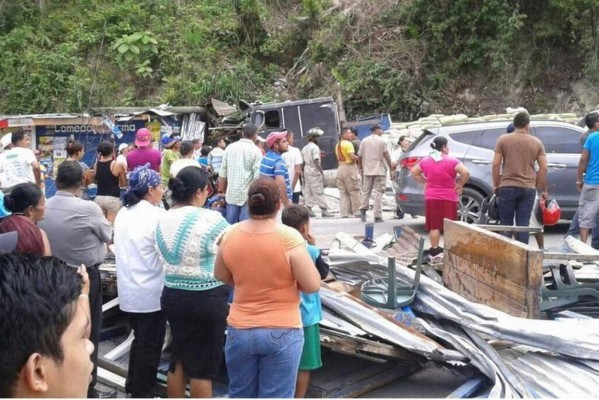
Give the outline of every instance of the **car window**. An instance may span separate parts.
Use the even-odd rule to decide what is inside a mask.
[[[561,153],[580,154],[582,151],[582,147],[580,143],[580,132],[562,127],[534,127],[534,134],[540,139],[544,146],[546,154],[555,153]]]
[[[476,146],[492,150],[494,150],[498,138],[502,135],[506,133],[506,128],[496,128],[494,129],[488,129],[484,131],[482,135],[480,141],[476,142]]]
[[[473,145],[478,144],[479,139],[482,131],[467,131],[463,132],[455,132],[448,135],[455,141],[469,145]]]
[[[434,135],[433,133],[427,130],[424,130],[411,144],[407,150],[408,151],[410,151],[414,149],[419,146],[420,142],[421,144],[425,139]]]

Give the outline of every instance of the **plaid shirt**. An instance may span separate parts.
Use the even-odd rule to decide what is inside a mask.
[[[219,176],[227,180],[227,187],[225,196],[227,203],[239,206],[245,204],[247,200],[248,190],[251,183],[259,177],[259,169],[262,156],[260,149],[249,139],[243,138],[236,142],[231,144],[225,149],[219,173]]]

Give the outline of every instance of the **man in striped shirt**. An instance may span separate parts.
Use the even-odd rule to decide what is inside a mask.
[[[282,206],[286,207],[291,204],[292,194],[292,189],[287,166],[281,155],[288,150],[289,144],[287,140],[287,131],[281,132],[273,132],[269,134],[266,140],[266,145],[269,150],[263,158],[260,167],[260,176],[274,178],[280,189]]]

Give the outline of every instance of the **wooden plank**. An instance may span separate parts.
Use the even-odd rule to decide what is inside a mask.
[[[445,220],[444,231],[445,253],[443,275],[443,281],[448,288],[470,300],[485,304],[519,317],[524,316],[535,318],[540,316],[543,253],[526,245],[475,225],[471,225],[460,222]]]
[[[497,292],[519,303],[524,303],[526,296],[526,286],[518,284],[504,277],[496,275],[492,272],[479,267],[475,264],[452,253],[445,254],[444,262],[448,262],[455,267],[450,271],[444,270],[444,274],[449,272],[451,276],[459,279],[464,276],[469,278],[469,281],[473,281],[478,282],[486,287],[490,288],[494,287]],[[486,297],[490,293],[481,293]]]
[[[534,233],[543,232],[542,228],[531,227],[527,226],[509,226],[505,225],[487,224],[478,224],[477,226],[484,229],[491,231],[500,232],[525,232]]]
[[[563,260],[570,261],[591,262],[599,262],[599,254],[588,254],[568,253],[550,252],[546,252],[542,255],[544,260]]]
[[[352,336],[336,331],[320,327],[320,341],[321,345],[337,352],[350,355],[357,355],[362,354],[379,358],[390,360],[422,361],[424,359],[414,353],[388,344],[375,341],[360,337]]]
[[[374,364],[342,377],[324,382],[318,382],[317,379],[313,379],[308,389],[307,397],[316,398],[355,398],[374,389],[408,374],[421,367],[421,363],[406,363],[387,361],[388,362]]]

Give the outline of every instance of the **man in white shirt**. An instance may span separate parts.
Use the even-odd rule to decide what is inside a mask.
[[[215,175],[218,175],[221,166],[224,153],[224,149],[226,148],[226,143],[223,137],[215,140],[213,149],[208,155],[208,164],[210,168]]]
[[[294,135],[291,130],[287,130],[288,151],[283,153],[281,155],[287,166],[287,167],[291,181],[291,186],[293,191],[292,198],[292,204],[298,204],[301,191],[301,184],[300,179],[302,171],[302,167],[303,161],[301,152],[299,148],[293,146],[294,140]]]
[[[192,141],[186,141],[181,142],[179,151],[180,155],[180,159],[173,162],[170,169],[170,173],[173,178],[184,168],[189,166],[193,166],[201,168],[200,163],[194,157],[194,146]]]
[[[14,147],[6,152],[0,159],[0,175],[2,179],[0,186],[4,194],[8,194],[16,184],[31,182],[35,183],[39,186],[41,182],[41,171],[40,166],[34,153],[31,148],[31,140],[28,134],[22,131],[17,131],[12,134],[11,141]]]

